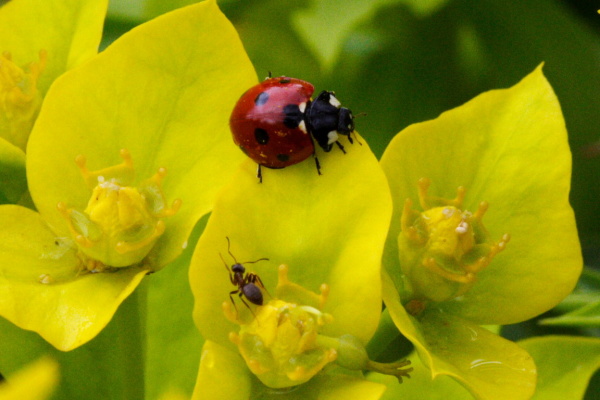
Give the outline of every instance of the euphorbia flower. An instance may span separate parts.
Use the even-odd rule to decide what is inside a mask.
[[[479,325],[512,324],[531,318],[553,307],[573,289],[583,266],[573,213],[568,200],[571,164],[566,131],[559,104],[550,86],[539,68],[514,87],[486,93],[434,120],[410,126],[392,141],[381,160],[381,164],[388,178],[394,201],[394,213],[386,247],[383,298],[395,323],[405,337],[412,341],[433,376],[450,374],[479,399],[527,399],[535,390],[536,370],[530,356],[515,344],[484,329]]]
[[[17,202],[26,189],[24,150],[34,122],[39,112],[42,101],[52,82],[65,71],[75,67],[96,54],[101,37],[108,1],[104,0],[80,1],[76,0],[62,0],[50,2],[42,0],[12,0],[0,8],[0,204]]]
[[[231,143],[228,125],[229,112],[241,91],[257,79],[233,28],[212,0],[169,13],[132,30],[88,63],[61,76],[49,91],[31,136],[27,150],[27,171],[31,194],[39,213],[17,206],[0,206],[0,219],[4,222],[0,234],[0,314],[24,329],[34,330],[59,349],[70,350],[93,338],[108,322],[121,302],[132,292],[145,275],[159,270],[180,254],[196,221],[211,208],[217,190],[244,157]]]
[[[0,136],[20,148],[24,150],[32,127],[44,97],[51,84],[58,76],[80,64],[96,54],[102,34],[102,29],[108,4],[108,0],[95,0],[82,2],[77,0],[62,0],[50,2],[42,0],[12,0],[0,8]]]
[[[381,309],[380,261],[391,214],[391,205],[387,183],[376,159],[362,138],[362,143],[346,146],[347,155],[334,151],[321,156],[323,176],[318,175],[311,161],[278,170],[269,170],[262,184],[257,183],[254,163],[249,159],[221,192],[205,230],[198,242],[191,264],[190,279],[195,299],[194,319],[205,341],[194,399],[242,399],[291,395],[309,399],[337,398],[352,393],[352,398],[378,399],[384,388],[366,381],[355,370],[385,370],[399,377],[405,376],[409,369],[403,362],[381,365],[369,361],[363,346],[369,341],[377,326]],[[255,273],[264,285],[262,306],[252,305],[247,298],[232,294],[235,307],[231,304],[230,293],[238,288],[231,283],[227,267],[239,262],[254,261],[260,258],[269,259],[245,264],[246,273]],[[230,256],[226,237],[231,240]]]

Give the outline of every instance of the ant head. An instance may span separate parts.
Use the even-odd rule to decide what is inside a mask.
[[[233,265],[232,266],[231,268],[234,273],[242,273],[242,275],[245,271],[245,267],[242,264],[238,263],[237,263]]]

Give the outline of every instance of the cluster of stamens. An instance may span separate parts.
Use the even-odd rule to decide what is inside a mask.
[[[122,163],[114,166],[96,171],[89,171],[86,166],[86,159],[82,156],[76,157],[76,163],[80,170],[82,176],[92,191],[87,207],[82,211],[69,207],[63,202],[58,203],[57,208],[65,218],[72,236],[81,251],[84,268],[92,272],[100,272],[110,269],[130,266],[140,263],[150,251],[165,230],[164,218],[174,215],[180,209],[181,201],[176,199],[169,208],[162,192],[162,182],[167,174],[165,168],[160,168],[154,176],[136,186],[130,186],[134,179],[134,168],[130,153],[126,150],[121,150]]]
[[[269,388],[285,388],[299,385],[309,380],[329,364],[334,362],[345,368],[357,370],[370,370],[397,376],[401,383],[403,377],[409,377],[410,368],[404,368],[411,362],[403,361],[387,364],[379,363],[369,360],[363,345],[356,337],[349,335],[334,337],[323,335],[322,330],[324,326],[334,321],[330,314],[322,312],[329,294],[329,285],[321,284],[319,295],[289,280],[287,265],[280,265],[276,296],[263,305],[257,306],[250,320],[241,319],[228,300],[223,303],[223,311],[228,319],[240,326],[240,332],[230,332],[229,338],[237,347],[248,367]]]
[[[410,199],[406,200],[401,220],[401,233],[398,239],[402,270],[410,286],[412,303],[409,308],[418,313],[424,301],[443,301],[460,296],[467,292],[476,281],[477,274],[487,267],[497,254],[503,250],[510,239],[509,234],[504,234],[498,242],[491,241],[488,233],[483,225],[482,220],[489,206],[487,202],[480,202],[475,213],[462,209],[466,191],[463,187],[458,187],[455,199],[446,199],[427,195],[430,184],[428,179],[420,179],[419,184],[419,199],[423,212],[414,210]]]
[[[20,148],[24,149],[30,132],[42,102],[42,96],[38,89],[38,81],[41,74],[45,69],[47,61],[47,52],[42,49],[39,53],[39,62],[33,62],[23,68],[15,64],[10,53],[6,52],[0,55],[0,126],[5,125],[8,129],[1,130],[6,134],[5,138]]]

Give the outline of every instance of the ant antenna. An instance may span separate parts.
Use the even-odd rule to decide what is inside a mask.
[[[249,261],[241,263],[238,263],[238,262],[235,256],[231,253],[230,248],[230,241],[229,237],[226,236],[226,237],[228,244],[228,252],[229,254],[235,262],[237,264],[250,264],[255,263],[261,261],[269,261],[269,259],[267,258],[261,258],[253,261]],[[222,256],[221,257],[223,260]]]

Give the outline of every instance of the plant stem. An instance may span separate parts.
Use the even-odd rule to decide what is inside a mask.
[[[122,367],[126,378],[123,384],[123,395],[125,399],[132,400],[143,400],[145,397],[145,384],[146,322],[147,300],[147,282],[142,281],[138,288],[123,302],[117,315],[118,341],[119,350],[123,356],[119,358],[123,361]]]

